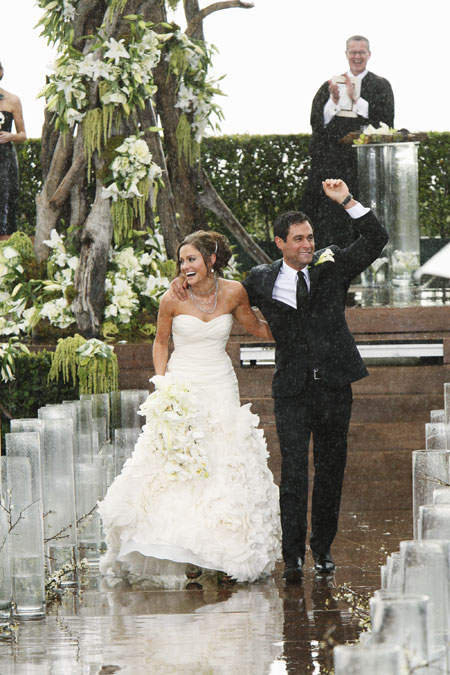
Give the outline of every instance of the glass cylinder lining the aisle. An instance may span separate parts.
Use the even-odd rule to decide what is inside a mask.
[[[12,590],[11,581],[11,564],[9,534],[9,521],[7,512],[4,508],[0,508],[0,620],[9,618],[11,611]],[[6,457],[1,459],[6,461]]]
[[[432,504],[433,494],[434,489],[444,487],[450,486],[450,451],[433,450],[429,451],[421,450],[417,450],[412,452],[413,478],[413,515],[414,537],[418,539],[418,529],[419,507],[426,504]]]
[[[145,422],[145,418],[138,414],[138,410],[149,394],[149,390],[121,390],[119,391],[114,391],[110,393],[111,412],[111,420],[112,432],[114,435],[116,428],[141,428]]]
[[[446,427],[445,423],[426,423],[425,428],[426,450],[447,450],[446,433]]]
[[[41,432],[41,423],[40,419],[36,418],[17,418],[10,420],[10,433],[33,432]]]
[[[399,675],[401,664],[401,651],[398,646],[386,645],[341,645],[334,647],[334,675]]]
[[[421,505],[419,509],[419,516],[418,539],[441,539],[450,540],[450,505],[443,504],[439,505],[429,504],[431,505]]]
[[[402,556],[402,564],[403,592],[407,594],[422,594],[428,596],[430,600],[430,641],[433,646],[442,646],[447,644],[449,633],[449,574],[450,546],[449,541],[431,540],[400,541],[400,549]]]
[[[72,420],[67,418],[43,419],[42,436],[43,499],[43,504],[45,516],[44,523],[44,534],[46,542],[46,553],[49,558],[49,566],[52,573],[58,570],[67,563],[72,564],[76,556],[77,535],[75,497]],[[67,584],[74,580],[67,577]]]
[[[40,433],[36,431],[30,432],[24,432],[6,433],[5,440],[6,453],[8,457],[27,457],[30,463],[31,475],[31,485],[32,493],[31,497],[33,502],[38,502],[42,508],[42,475],[41,462]]]
[[[138,438],[141,432],[140,428],[119,428],[115,430],[114,443],[115,469],[115,474],[118,475],[121,471],[126,460],[131,456]]]
[[[100,446],[110,438],[110,394],[106,393],[99,393],[97,394],[80,394],[80,400],[88,399],[91,403],[92,415],[93,420],[105,419],[105,437],[99,437]],[[103,425],[97,424],[103,430]],[[100,429],[98,429],[99,433]]]
[[[397,645],[402,647],[404,667],[408,665],[413,668],[424,665],[428,662],[430,653],[429,624],[429,597],[424,595],[408,595],[400,593],[382,593],[378,592],[369,600],[371,621],[371,644],[386,644]]]
[[[77,474],[77,509],[79,510],[78,519],[78,551],[80,559],[86,559],[89,565],[93,566],[98,565],[100,554],[101,531],[100,520],[97,511],[97,502],[100,496],[101,486],[100,464],[89,463],[85,464],[79,463],[76,468]]]
[[[440,504],[450,504],[450,487],[445,487],[443,488],[437,488],[433,490],[433,499],[432,503],[437,505]]]
[[[43,526],[42,511],[40,499],[33,501],[32,474],[29,457],[13,456],[8,456],[2,468],[6,467],[7,478],[8,502],[10,518],[11,588],[12,586],[13,614],[21,618],[39,618],[45,616],[45,602]]]

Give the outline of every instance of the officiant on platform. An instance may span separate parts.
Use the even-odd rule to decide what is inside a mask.
[[[306,188],[300,207],[311,219],[315,226],[316,246],[320,248],[333,244],[343,247],[348,246],[358,236],[342,209],[326,197],[321,189],[322,181],[331,177],[338,177],[344,180],[353,195],[358,199],[357,170],[357,154],[351,145],[338,142],[349,133],[361,130],[370,123],[377,129],[382,122],[393,128],[394,120],[394,98],[392,88],[388,80],[367,70],[367,65],[371,55],[368,39],[360,35],[354,35],[347,40],[345,52],[349,67],[347,71],[339,76],[333,76],[320,87],[313,100],[311,112],[312,135],[310,144],[311,166]]]

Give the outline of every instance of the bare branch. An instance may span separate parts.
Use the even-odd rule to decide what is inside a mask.
[[[223,0],[212,4],[202,9],[189,23],[184,33],[189,37],[193,35],[205,17],[217,11],[230,8],[240,8],[249,9],[254,7],[254,2],[244,2],[241,0]]]
[[[239,222],[228,207],[223,201],[211,183],[205,171],[200,169],[199,176],[204,192],[199,195],[199,201],[202,206],[210,210],[217,215],[230,232],[234,235],[244,249],[251,257],[255,262],[260,264],[273,262],[270,258],[258,245]]]

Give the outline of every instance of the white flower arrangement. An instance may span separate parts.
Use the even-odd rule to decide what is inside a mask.
[[[141,406],[139,413],[146,416],[148,429],[153,430],[152,444],[156,452],[162,455],[164,459],[164,469],[169,479],[185,481],[197,478],[208,478],[207,458],[203,442],[204,435],[201,428],[199,407],[194,389],[170,374],[163,376],[154,376],[150,381],[154,383],[156,389]]]
[[[24,271],[18,251],[11,246],[0,247],[0,336],[16,336],[30,332],[40,319],[45,319],[56,328],[65,329],[74,324],[75,318],[69,298],[73,295],[75,275],[79,262],[79,258],[67,250],[64,236],[52,229],[49,239],[44,242],[51,250],[47,265],[48,279],[33,281],[33,303],[30,307],[29,295],[24,292]],[[147,311],[151,315],[156,314],[160,299],[170,284],[171,265],[167,260],[163,238],[157,231],[150,235],[135,250],[129,245],[123,248],[111,247],[107,274],[105,282],[105,299],[104,320],[115,325],[127,325],[138,313]]]
[[[114,282],[111,282],[110,276],[108,275],[105,286],[107,294],[109,298],[109,304],[105,305],[104,315],[106,319],[112,318],[116,318],[118,323],[124,324],[129,323],[132,316],[139,307],[139,298],[126,278],[119,276],[114,276]]]
[[[146,141],[135,134],[126,138],[122,144],[116,150],[116,156],[110,167],[113,180],[107,187],[103,188],[102,197],[111,198],[115,201],[119,199],[141,198],[145,196],[139,191],[139,184],[144,180],[152,186],[161,179],[162,172],[160,167],[153,160]]]
[[[173,51],[168,56],[169,63],[172,71],[179,75],[180,79],[176,106],[184,113],[191,115],[191,125],[195,141],[198,145],[204,136],[208,126],[213,127],[211,118],[214,112],[220,121],[224,117],[219,106],[213,102],[215,95],[222,94],[217,84],[218,80],[207,79],[206,75],[208,67],[211,62],[211,53],[206,44],[202,47],[192,41],[181,31],[176,30],[171,39]],[[179,50],[182,50],[184,63],[182,68],[179,67]]]
[[[127,116],[133,107],[142,105],[146,99],[154,95],[156,88],[154,84],[152,71],[160,59],[163,38],[146,26],[138,35],[136,32],[125,48],[124,39],[116,40],[112,37],[103,41],[100,36],[87,54],[78,53],[69,45],[65,45],[65,49],[56,60],[53,73],[39,95],[46,98],[48,110],[54,112],[59,120],[58,125],[64,130],[82,122],[86,113],[89,89],[95,83],[100,81],[99,94],[103,105],[121,106]],[[62,19],[67,19],[75,9],[74,3],[66,2]]]
[[[98,339],[93,338],[88,340],[79,347],[78,347],[76,351],[80,356],[80,363],[83,365],[86,360],[97,357],[106,359],[110,359],[113,355],[114,347]]]

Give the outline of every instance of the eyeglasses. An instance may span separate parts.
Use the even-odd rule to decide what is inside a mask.
[[[357,55],[363,56],[367,54],[369,52],[366,50],[361,50],[359,51],[351,50],[346,52],[351,56],[359,56]]]

